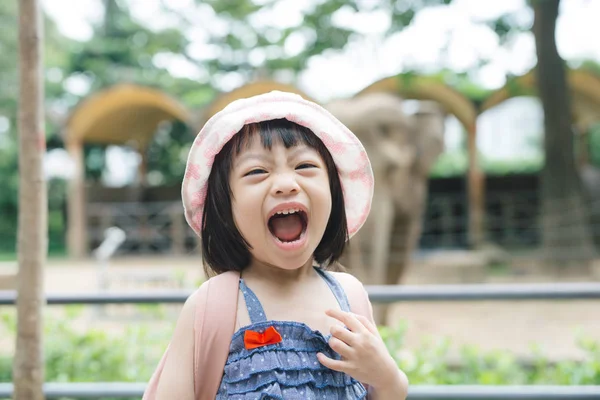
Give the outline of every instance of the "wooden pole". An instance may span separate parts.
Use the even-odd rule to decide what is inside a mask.
[[[43,389],[44,375],[42,307],[46,304],[43,289],[43,269],[47,254],[47,190],[43,172],[43,156],[45,152],[44,113],[43,103],[44,95],[43,64],[43,22],[39,0],[19,0],[19,39],[20,87],[19,110],[19,169],[20,175],[18,229],[18,261],[19,267],[17,281],[17,331],[16,348],[13,366],[14,400],[39,400],[44,399]]]
[[[74,172],[69,182],[67,210],[68,214],[67,243],[69,257],[75,259],[79,259],[84,258],[87,254],[88,247],[87,236],[87,227],[85,189],[85,172],[83,144],[77,139],[69,138],[66,143],[67,150],[73,162]]]
[[[485,212],[484,207],[485,202],[484,197],[484,177],[479,164],[476,140],[476,126],[474,122],[473,126],[469,127],[467,132],[468,138],[468,173],[467,180],[469,220],[468,237],[469,244],[472,248],[476,248],[483,244],[484,238],[484,216]]]

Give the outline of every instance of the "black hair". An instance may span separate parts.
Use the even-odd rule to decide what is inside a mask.
[[[234,156],[240,153],[242,146],[249,146],[254,135],[259,134],[263,147],[271,149],[274,142],[279,141],[287,148],[302,144],[315,149],[324,161],[328,173],[332,202],[331,213],[322,239],[313,255],[316,262],[326,268],[335,267],[344,250],[348,236],[344,199],[338,171],[331,155],[321,140],[309,129],[284,119],[277,119],[245,125],[222,149],[216,156],[208,180],[208,186],[202,218],[202,251],[205,272],[209,275],[211,270],[217,274],[231,270],[241,271],[248,266],[251,260],[250,245],[241,235],[235,224],[232,209],[232,194],[229,181]]]

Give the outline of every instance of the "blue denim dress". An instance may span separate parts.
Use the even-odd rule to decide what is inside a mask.
[[[243,327],[233,335],[228,358],[216,399],[252,400],[261,399],[308,400],[325,399],[366,399],[367,391],[362,384],[345,373],[330,370],[318,361],[316,354],[321,352],[331,358],[340,359],[339,355],[330,348],[328,341],[331,335],[324,335],[320,332],[310,329],[306,324],[292,321],[268,321],[258,297],[240,280],[240,289],[243,293],[251,321],[249,326]],[[281,335],[282,340],[277,343],[247,350],[244,343],[244,334],[247,329],[261,333],[272,325]],[[342,287],[333,275],[315,266],[316,270],[329,286],[343,311],[350,311],[348,300]]]

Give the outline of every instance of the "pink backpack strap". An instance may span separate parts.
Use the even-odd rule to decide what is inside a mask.
[[[239,273],[233,272],[227,272],[210,279],[203,283],[196,291],[198,297],[194,320],[194,354],[193,365],[195,398],[199,400],[215,400],[229,351],[230,342],[234,332],[237,309],[237,298],[239,283]],[[144,392],[143,400],[155,400],[159,382],[169,351],[169,347],[167,347]]]
[[[158,385],[163,368],[164,370],[164,366],[169,350],[169,346],[168,345],[161,359],[150,380],[147,385],[143,395],[142,400],[155,400],[156,396]]]
[[[218,390],[228,356],[231,339],[234,333],[237,310],[237,302],[239,290],[239,272],[230,271],[211,278],[201,286],[206,286],[206,290],[202,290],[198,299],[194,325],[194,386],[195,398],[199,400],[214,400]]]

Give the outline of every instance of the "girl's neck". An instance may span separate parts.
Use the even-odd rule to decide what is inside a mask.
[[[258,261],[255,258],[248,267],[243,271],[242,275],[245,280],[259,280],[266,283],[280,285],[284,286],[288,284],[296,284],[304,281],[310,278],[314,277],[315,272],[313,268],[313,261],[311,257],[302,267],[294,269],[285,269]]]

